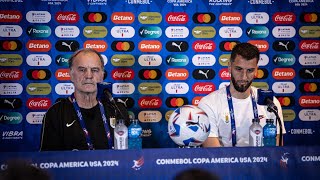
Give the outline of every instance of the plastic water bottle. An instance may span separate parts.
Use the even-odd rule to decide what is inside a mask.
[[[264,146],[276,146],[276,126],[274,124],[274,120],[272,119],[268,119],[266,120],[266,124],[263,128],[263,142]]]
[[[128,129],[128,145],[129,149],[142,149],[142,140],[141,136],[142,132],[142,128],[139,124],[137,119],[133,119],[131,124],[130,125]]]
[[[114,130],[114,149],[119,150],[129,149],[128,148],[128,129],[124,123],[124,121],[123,119],[119,119],[117,124]]]
[[[251,146],[255,146],[255,147],[259,146],[263,146],[263,134],[262,130],[263,132],[262,126],[258,123],[260,123],[260,119],[256,118],[255,117],[252,121],[252,124],[249,129],[249,145]]]

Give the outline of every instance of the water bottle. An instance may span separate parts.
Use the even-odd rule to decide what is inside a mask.
[[[124,121],[123,119],[119,119],[117,124],[114,130],[114,149],[119,150],[129,149],[128,148],[128,129],[124,123]]]
[[[139,124],[137,119],[133,119],[131,124],[130,125],[128,129],[128,145],[129,149],[142,149],[142,140],[141,136],[142,132],[142,128]]]
[[[256,118],[255,118],[252,120],[252,124],[249,129],[249,145],[252,146],[256,147],[259,146],[263,146],[263,139],[262,141],[263,137],[263,131],[262,126],[258,123],[260,123],[260,119]]]
[[[276,146],[276,126],[274,124],[274,120],[272,119],[268,119],[266,120],[266,124],[263,128],[263,142],[264,146]]]

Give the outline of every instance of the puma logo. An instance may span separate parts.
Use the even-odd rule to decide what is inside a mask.
[[[70,123],[68,123],[67,122],[66,127],[69,127],[73,125],[76,120],[74,120]]]

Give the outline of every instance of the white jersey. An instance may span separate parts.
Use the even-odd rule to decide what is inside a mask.
[[[218,137],[222,146],[232,146],[231,121],[228,103],[227,96],[226,87],[224,87],[211,93],[201,99],[198,105],[198,107],[204,110],[208,116],[211,124],[211,129],[209,137]],[[236,131],[236,137],[237,141],[236,146],[249,146],[249,127],[251,126],[254,115],[251,97],[250,95],[247,99],[239,99],[232,97],[235,121]],[[260,125],[263,127],[266,123],[266,119],[274,119],[274,122],[277,126],[277,135],[280,132],[279,125],[276,121],[276,117],[274,113],[267,112],[267,106],[257,105],[258,110],[258,114],[260,121]],[[282,122],[283,134],[286,132],[284,126],[283,120],[282,109],[280,104],[278,100],[274,97],[273,102],[277,106],[279,115]],[[257,88],[251,86],[253,95],[257,98]]]

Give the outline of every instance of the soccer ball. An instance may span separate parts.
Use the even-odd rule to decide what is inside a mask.
[[[210,130],[210,125],[209,120],[207,114],[203,110],[196,106],[192,105],[185,105],[176,109],[170,116],[168,123],[168,132],[170,137],[177,145],[182,146],[200,146],[207,138],[209,134]]]

